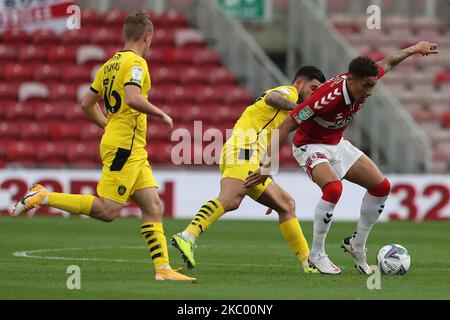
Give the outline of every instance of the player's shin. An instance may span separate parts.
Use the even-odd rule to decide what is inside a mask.
[[[282,222],[279,226],[281,232],[283,236],[300,261],[303,263],[307,261],[309,254],[309,247],[307,242],[304,236],[299,222],[297,218],[293,218],[286,221]]]
[[[386,178],[380,185],[367,191],[363,199],[361,207],[361,211],[356,232],[352,235],[352,245],[357,249],[361,249],[365,248],[367,239],[370,232],[374,224],[375,224],[383,210],[390,191],[390,183]]]
[[[155,269],[162,268],[169,268],[169,259],[166,238],[164,234],[163,227],[162,223],[154,222],[146,222],[141,225],[141,233],[148,247],[150,256],[154,265]]]
[[[325,185],[322,190],[323,191],[323,195],[316,207],[314,219],[314,225],[313,230],[314,232],[311,253],[312,256],[319,254],[325,254],[325,240],[331,224],[334,211],[335,207],[337,203],[340,198],[342,191],[342,185],[341,181],[334,181]]]
[[[212,224],[221,217],[224,213],[224,209],[222,205],[219,200],[213,199],[204,204],[198,212],[194,218],[182,234],[187,237],[193,242],[204,232],[211,227]]]
[[[48,195],[48,200],[42,204],[47,205],[52,207],[63,210],[73,214],[77,214],[90,215],[95,197],[92,195],[78,195],[66,194],[53,192]]]

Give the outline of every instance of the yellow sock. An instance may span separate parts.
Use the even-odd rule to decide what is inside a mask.
[[[224,210],[222,205],[217,199],[213,199],[204,204],[189,225],[184,231],[194,235],[195,239],[197,239],[201,233],[205,232],[212,224],[224,214]]]
[[[142,224],[141,228],[141,232],[147,245],[153,264],[155,268],[159,268],[165,266],[169,266],[169,261],[168,250],[166,240],[163,229],[162,223],[154,222],[147,222]]]
[[[280,224],[279,226],[282,234],[298,258],[302,263],[307,260],[310,251],[309,250],[308,244],[302,232],[301,227],[297,218],[293,218]]]
[[[48,199],[46,204],[49,206],[69,212],[73,214],[79,214],[90,215],[92,207],[95,197],[92,195],[79,195],[65,194],[53,192],[49,194]]]

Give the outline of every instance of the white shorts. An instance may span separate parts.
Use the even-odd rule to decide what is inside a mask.
[[[314,167],[321,163],[328,162],[332,167],[341,180],[345,176],[348,171],[364,153],[354,146],[349,141],[342,139],[337,145],[313,144],[304,145],[298,148],[293,145],[293,154],[298,163],[309,176]]]

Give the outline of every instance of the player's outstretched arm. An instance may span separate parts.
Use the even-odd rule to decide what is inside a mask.
[[[276,109],[290,111],[294,109],[297,105],[296,103],[292,102],[281,93],[277,91],[271,91],[265,98],[265,102],[269,105]]]
[[[288,138],[289,133],[293,131],[297,128],[297,124],[293,120],[291,117],[287,117],[278,127],[278,134],[272,133],[271,143],[268,147],[267,156],[265,162],[262,166],[270,171],[272,153],[271,150],[275,150],[279,151],[281,147],[285,142]],[[258,169],[247,177],[244,186],[248,188],[252,188],[256,186],[261,183],[264,183],[270,174],[261,174],[261,168]]]
[[[385,73],[389,72],[393,68],[398,64],[407,58],[415,54],[420,54],[423,56],[427,56],[431,54],[437,54],[439,53],[437,44],[426,41],[422,41],[410,47],[400,50],[389,55],[382,60],[377,63],[383,68]]]
[[[173,128],[173,122],[170,116],[169,116],[163,111],[157,107],[152,104],[141,95],[141,91],[139,87],[132,85],[126,85],[125,88],[125,93],[126,101],[127,105],[134,109],[138,111],[149,115],[159,119],[166,124],[169,128],[169,130]]]
[[[89,90],[84,97],[81,102],[81,107],[88,118],[90,120],[95,123],[100,127],[103,128],[106,126],[107,120],[105,116],[98,105],[98,101],[100,100],[100,96]]]

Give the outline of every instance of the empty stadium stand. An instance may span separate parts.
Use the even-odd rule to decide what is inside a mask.
[[[0,166],[49,167],[99,167],[98,146],[102,131],[86,119],[78,103],[88,88],[99,66],[122,47],[122,27],[126,13],[119,10],[112,10],[103,14],[91,9],[87,9],[82,12],[83,29],[79,31],[71,29],[59,34],[49,30],[38,30],[31,34],[15,29],[0,34],[0,99],[2,103],[0,110]],[[166,11],[159,15],[151,13],[155,31],[148,62],[152,78],[150,101],[163,109],[173,117],[176,128],[186,128],[193,131],[193,120],[202,120],[204,128],[214,127],[224,132],[227,128],[231,128],[245,107],[252,102],[253,98],[249,91],[239,85],[237,77],[221,64],[221,58],[215,50],[208,47],[203,36],[189,25],[185,15],[176,11]],[[151,164],[171,165],[170,152],[174,144],[162,124],[149,117],[148,146]],[[284,155],[284,163],[294,164],[292,158]]]
[[[425,58],[415,57],[409,59],[400,64],[382,80],[398,99],[404,107],[422,127],[432,140],[433,146],[433,161],[432,172],[437,173],[447,173],[450,167],[450,45],[450,26],[447,21],[422,17],[412,17],[397,15],[383,17],[381,30],[371,30],[366,27],[367,16],[356,17],[340,13],[330,15],[330,21],[343,37],[349,41],[358,53],[370,56],[376,60],[382,60],[386,54],[413,44],[422,40],[434,41],[440,45],[440,55]],[[348,4],[346,0],[329,1],[332,10],[338,10],[344,8]],[[386,1],[382,4],[388,6],[390,2]],[[417,0],[416,5],[421,4]]]

